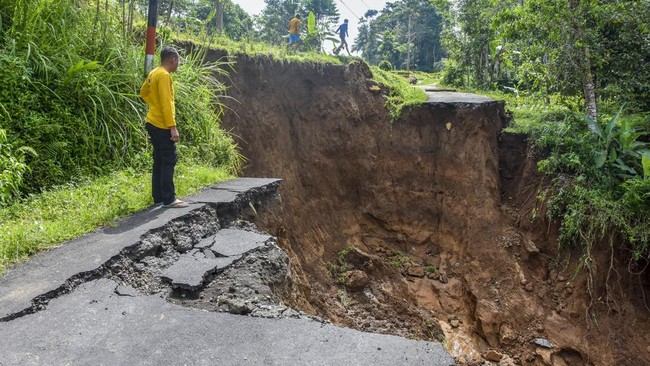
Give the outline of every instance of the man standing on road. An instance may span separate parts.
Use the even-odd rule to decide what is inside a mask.
[[[292,18],[289,24],[289,41],[288,48],[293,47],[295,50],[301,42],[299,29],[300,27],[300,15],[296,14],[294,18]]]
[[[348,19],[345,19],[343,24],[340,25],[336,31],[339,35],[341,42],[341,43],[334,51],[334,52],[337,56],[344,46],[349,56],[351,55],[349,51],[347,42],[346,41],[346,37],[349,37],[348,28]]]
[[[176,145],[180,137],[176,127],[175,114],[174,89],[170,73],[176,72],[179,64],[179,55],[175,48],[167,46],[161,50],[161,62],[160,66],[151,71],[140,90],[140,94],[149,107],[146,119],[146,128],[153,146],[152,194],[155,205],[160,205],[170,208],[179,208],[188,207],[189,204],[176,198],[175,188],[173,180],[174,172],[177,161]]]

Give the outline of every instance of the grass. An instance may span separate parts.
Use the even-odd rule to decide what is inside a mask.
[[[403,109],[409,106],[421,104],[427,100],[427,96],[425,92],[419,88],[416,88],[412,86],[402,77],[391,72],[382,70],[375,66],[371,66],[371,70],[373,75],[373,79],[378,83],[390,89],[386,103],[386,106],[389,110],[390,116],[393,121],[397,120],[401,115]]]
[[[432,84],[439,85],[441,82],[442,77],[440,73],[430,73],[415,71],[417,72],[413,72],[413,75],[418,79],[417,84],[420,85],[428,85]]]
[[[388,261],[388,263],[393,267],[397,269],[401,269],[403,268],[412,262],[409,256],[399,251],[398,250]]]
[[[0,274],[8,264],[19,262],[40,251],[52,248],[63,242],[92,231],[102,226],[114,225],[118,219],[139,211],[152,204],[149,173],[124,170],[111,175],[79,183],[58,187],[38,195],[34,195],[23,201],[0,210]],[[194,165],[178,164],[175,181],[178,195],[183,196],[193,193],[210,184],[233,178],[225,169]]]
[[[297,51],[293,50],[288,50],[286,46],[271,45],[265,43],[245,40],[241,41],[235,41],[225,37],[218,37],[204,38],[183,34],[175,34],[173,38],[183,41],[188,41],[203,45],[210,48],[222,49],[231,55],[244,54],[251,56],[264,57],[277,61],[292,61],[302,63],[337,64],[341,65],[349,63],[352,60],[359,60],[355,57],[335,56],[330,54],[317,52],[313,50],[308,50],[303,47]]]

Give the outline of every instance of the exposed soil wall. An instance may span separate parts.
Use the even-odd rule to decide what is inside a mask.
[[[566,261],[558,261],[553,226],[541,220],[531,221],[530,214],[536,204],[536,189],[541,184],[524,138],[500,133],[507,121],[502,102],[429,104],[406,111],[401,119],[392,123],[384,106],[384,95],[370,92],[370,71],[361,63],[342,66],[283,63],[241,56],[237,59],[223,124],[234,133],[248,161],[242,175],[284,178],[281,190],[283,210],[265,224],[278,235],[281,246],[290,254],[295,274],[295,292],[284,301],[339,324],[363,330],[443,341],[462,364],[487,359],[507,364],[546,365],[642,365],[650,363],[650,323],[640,288],[648,288],[648,278],[630,275],[622,264],[610,279],[610,289],[596,286],[589,297],[585,271],[574,277],[575,255]],[[606,245],[594,259],[595,284],[604,283],[610,259]],[[597,323],[589,319],[586,310],[590,305]],[[207,56],[214,61],[221,55],[214,53]]]

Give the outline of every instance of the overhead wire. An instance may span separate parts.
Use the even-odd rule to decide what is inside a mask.
[[[338,1],[349,10],[352,14],[353,15],[360,21],[361,19],[354,13],[350,7],[341,0]]]
[[[371,7],[365,3],[365,1],[364,0],[360,0],[366,7],[366,8],[370,9]]]

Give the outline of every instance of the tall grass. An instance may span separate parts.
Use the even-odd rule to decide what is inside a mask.
[[[126,35],[119,21],[117,3],[110,1],[108,10],[90,0],[62,0],[54,2],[47,0],[0,0],[4,32],[0,42],[0,111],[0,128],[6,130],[8,143],[17,147],[31,147],[38,155],[26,157],[28,169],[24,175],[23,193],[35,193],[52,186],[131,167],[140,170],[148,168],[147,137],[142,125],[146,109],[138,94],[142,81],[143,49],[133,44],[134,35]],[[185,134],[182,149],[201,163],[227,167],[231,171],[237,170],[241,159],[231,138],[219,129],[218,101],[209,95],[216,90],[209,74],[217,70],[219,65],[202,65],[192,62],[182,67],[175,77],[180,92],[177,97],[179,128]]]
[[[0,274],[7,265],[21,260],[39,251],[53,247],[62,242],[91,231],[102,225],[110,225],[120,218],[149,206],[152,202],[150,191],[150,173],[127,169],[111,175],[56,187],[37,195],[30,196],[18,204],[0,208]],[[209,184],[233,177],[226,169],[188,164],[184,163],[178,166],[176,183],[177,193],[182,196],[192,193]]]
[[[151,150],[144,127],[145,105],[138,95],[142,82],[143,48],[133,43],[143,28],[126,35],[119,19],[115,1],[97,3],[89,0],[0,0],[0,145],[0,272],[7,263],[14,262],[143,208],[151,203],[149,183]],[[223,72],[220,64],[200,64],[201,54],[190,54],[175,76],[178,126],[182,136],[179,148],[181,159],[176,176],[177,193],[182,196],[208,184],[234,176],[243,160],[232,138],[219,127],[223,87],[214,76]]]
[[[180,40],[190,41],[207,47],[225,50],[229,55],[245,54],[251,56],[265,57],[272,60],[281,61],[291,61],[303,63],[338,64],[343,64],[360,59],[356,57],[336,56],[320,52],[304,47],[297,50],[288,50],[286,46],[273,45],[260,42],[244,40],[240,41],[235,41],[223,36],[199,36],[188,34],[174,34],[174,37]]]
[[[31,171],[26,176],[25,192],[37,192],[43,188],[85,176],[105,173],[136,163],[146,145],[146,136],[141,127],[144,109],[136,94],[138,83],[139,53],[137,47],[130,46],[120,36],[118,26],[109,13],[99,12],[87,1],[64,0],[56,2],[42,0],[14,1],[12,22],[2,40],[1,46],[0,66],[5,70],[0,77],[2,85],[12,85],[12,88],[4,88],[0,94],[0,113],[10,141],[16,144],[32,147],[39,156],[27,161]]]

